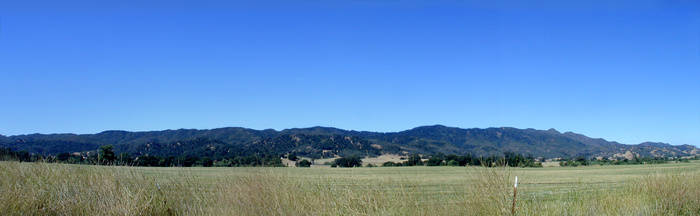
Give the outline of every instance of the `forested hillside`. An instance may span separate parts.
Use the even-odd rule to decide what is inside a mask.
[[[215,158],[230,158],[250,156],[267,157],[272,158],[291,153],[312,158],[321,158],[356,155],[361,156],[377,156],[384,153],[406,155],[414,153],[425,155],[432,155],[437,153],[480,156],[499,155],[506,151],[546,158],[583,156],[588,157],[604,156],[609,157],[622,157],[626,155],[672,157],[694,155],[700,154],[700,150],[690,145],[675,145],[648,142],[636,145],[629,145],[592,138],[571,132],[561,133],[553,129],[543,130],[507,128],[466,129],[436,125],[418,127],[406,131],[386,133],[346,130],[328,127],[295,128],[279,131],[271,130],[257,130],[235,127],[201,130],[187,129],[141,132],[107,131],[96,134],[37,134],[13,136],[0,136],[0,146],[17,151],[26,151],[31,154],[52,155],[63,153],[81,153],[85,155],[97,151],[100,146],[112,145],[116,153],[127,153],[133,157],[149,155],[162,157],[179,156],[191,156]]]

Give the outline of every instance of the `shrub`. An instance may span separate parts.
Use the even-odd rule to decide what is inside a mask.
[[[408,159],[408,160],[404,162],[404,165],[409,166],[422,166],[423,164],[423,160],[422,162],[421,158],[419,154],[412,154]]]
[[[295,163],[296,168],[297,167],[310,167],[312,163],[309,161],[305,159],[302,160]]]
[[[449,166],[459,166],[459,162],[458,162],[454,160],[450,160],[447,164]]]
[[[333,161],[332,166],[333,167],[337,166],[340,167],[360,167],[362,166],[362,162],[360,158],[357,156],[349,156],[351,157],[347,157],[339,158]]]
[[[428,166],[439,166],[443,164],[443,159],[435,156],[429,158],[426,164]]]
[[[288,159],[292,161],[296,161],[298,158],[296,154],[296,153],[293,152],[288,155]]]

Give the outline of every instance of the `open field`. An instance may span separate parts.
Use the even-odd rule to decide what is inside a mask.
[[[318,169],[312,168],[173,168],[115,167],[33,163],[0,162],[0,215],[28,214],[33,215],[207,215],[488,215],[511,214],[514,176],[518,176],[519,181],[516,214],[521,215],[700,215],[700,162],[644,165],[530,168],[434,167],[393,167]]]

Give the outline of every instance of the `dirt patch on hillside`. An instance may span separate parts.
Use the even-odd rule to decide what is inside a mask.
[[[336,159],[341,157],[335,157],[333,158],[328,158],[320,159],[316,159],[314,162],[314,164],[317,164],[322,165],[327,162],[332,162]]]
[[[407,160],[406,156],[402,156],[394,154],[386,154],[376,157],[371,157],[362,159],[363,165],[364,167],[368,164],[379,166],[386,162],[391,161],[395,162],[400,163]],[[326,167],[330,167],[329,163],[331,163],[336,159],[341,157],[333,157],[335,158],[330,158],[318,159],[314,160],[311,167],[319,167],[321,168]],[[296,161],[292,161],[282,157],[282,163],[290,167],[294,167],[296,162]],[[311,159],[309,158],[302,158],[298,160],[305,159],[311,161]]]
[[[623,157],[627,159],[631,159],[630,160],[634,159],[635,155],[635,154],[628,150],[625,154],[623,154],[617,153],[612,156],[617,157]]]
[[[390,161],[397,162],[401,162],[406,161],[405,156],[401,156],[394,154],[384,154],[377,157],[366,158],[362,159],[363,163],[363,165],[371,164],[380,166],[384,163]],[[405,158],[403,159],[400,158]]]

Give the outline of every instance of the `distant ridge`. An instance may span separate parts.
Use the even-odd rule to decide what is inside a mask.
[[[418,127],[398,132],[374,132],[347,130],[330,127],[295,128],[278,131],[272,129],[258,130],[239,127],[230,127],[200,130],[196,129],[187,129],[135,132],[112,130],[94,134],[37,134],[10,136],[0,136],[0,146],[10,148],[16,151],[26,150],[31,153],[50,155],[66,152],[88,152],[97,150],[101,145],[114,145],[116,151],[129,153],[135,156],[149,154],[157,154],[162,156],[191,154],[198,155],[221,155],[233,151],[254,153],[261,152],[280,154],[295,152],[303,156],[322,157],[347,154],[356,154],[374,156],[385,153],[402,154],[417,153],[427,155],[438,153],[483,156],[509,151],[546,158],[583,156],[594,157],[666,156],[671,157],[699,155],[700,149],[690,145],[671,145],[666,143],[648,142],[633,145],[610,142],[600,138],[591,138],[584,135],[571,132],[560,133],[556,130],[519,129],[508,127],[478,129],[476,128],[467,129],[438,125]]]

